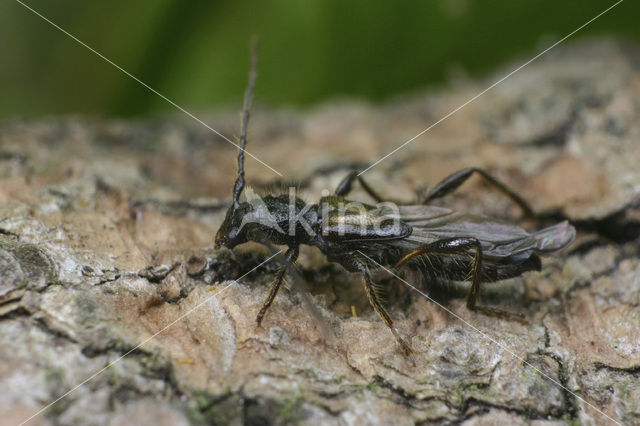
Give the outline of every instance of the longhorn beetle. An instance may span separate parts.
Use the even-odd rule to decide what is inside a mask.
[[[539,255],[548,255],[565,247],[573,241],[576,229],[565,221],[532,234],[519,227],[493,218],[457,212],[444,208],[425,205],[431,201],[451,193],[471,176],[477,174],[520,206],[526,214],[533,215],[532,209],[519,195],[481,169],[466,168],[447,177],[434,187],[420,205],[399,205],[384,201],[354,170],[339,183],[334,195],[322,197],[318,204],[308,204],[291,194],[267,195],[258,200],[240,201],[244,186],[244,152],[257,64],[257,47],[254,42],[248,86],[244,98],[237,177],[233,189],[233,201],[215,238],[215,247],[231,248],[249,241],[286,245],[285,262],[277,274],[268,295],[256,317],[258,327],[276,296],[288,268],[297,260],[300,244],[315,246],[323,252],[329,261],[342,265],[346,270],[362,275],[367,296],[373,308],[392,332],[405,355],[413,360],[411,346],[398,334],[389,315],[381,301],[370,271],[380,265],[412,267],[433,283],[446,280],[471,282],[466,298],[467,308],[488,315],[522,321],[523,316],[476,304],[481,284],[518,276],[527,271],[541,269]],[[374,206],[345,199],[356,180],[379,205]]]

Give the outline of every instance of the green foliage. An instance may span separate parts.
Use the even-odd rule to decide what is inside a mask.
[[[586,0],[581,2],[474,0],[405,1],[384,2],[325,0],[205,1],[151,0],[134,2],[119,0],[90,2],[30,0],[29,5],[180,105],[197,109],[226,105],[239,106],[248,69],[249,38],[259,34],[262,45],[257,101],[262,103],[304,105],[343,95],[379,100],[441,83],[455,68],[477,75],[517,56],[529,57],[561,38],[613,4],[614,0]],[[3,89],[0,101],[0,117],[75,112],[125,116],[167,111],[173,107],[14,1],[0,3],[0,55],[3,61],[0,73]],[[624,2],[577,34],[576,38],[606,33],[639,41],[640,2]]]

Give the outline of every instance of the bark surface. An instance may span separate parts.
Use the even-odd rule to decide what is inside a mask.
[[[407,274],[406,279],[429,294],[461,318],[457,318],[383,272],[378,273],[394,322],[415,350],[416,366],[405,360],[389,331],[368,305],[361,281],[310,248],[302,248],[298,266],[309,288],[309,297],[294,288],[282,289],[259,329],[254,321],[279,265],[271,261],[236,283],[232,282],[270,256],[264,248],[250,244],[232,251],[213,251],[213,237],[226,212],[235,175],[235,147],[180,115],[141,123],[77,117],[12,120],[0,126],[0,417],[2,424],[19,424],[97,372],[101,372],[31,420],[29,424],[379,424],[447,423],[482,424],[541,424],[608,423],[607,416],[625,424],[640,423],[640,57],[636,48],[606,39],[559,47],[517,73],[364,174],[380,193],[411,201],[448,174],[466,166],[481,166],[519,191],[547,223],[568,219],[580,230],[571,249],[544,261],[542,271],[482,288],[484,304],[527,315],[528,325],[470,313],[464,305],[464,285],[443,293]],[[516,61],[481,82],[458,78],[440,91],[419,94],[377,107],[351,102],[330,103],[304,113],[254,109],[247,150],[286,175],[285,181],[248,157],[247,183],[260,194],[296,181],[306,200],[317,200],[324,189],[331,191],[350,169],[368,166],[521,64]],[[475,177],[454,194],[434,204],[520,221],[518,208]],[[226,135],[238,134],[238,112],[216,112],[200,117]],[[371,201],[361,190],[349,198]],[[304,302],[308,297],[315,308],[315,315]],[[522,223],[530,229],[543,224]]]

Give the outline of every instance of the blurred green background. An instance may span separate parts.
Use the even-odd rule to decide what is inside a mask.
[[[249,39],[258,34],[262,40],[257,93],[257,102],[270,105],[304,106],[337,96],[359,97],[377,101],[443,83],[454,70],[462,70],[472,76],[480,75],[515,57],[527,59],[597,15],[616,1],[559,1],[546,0],[512,1],[435,0],[431,1],[295,0],[234,1],[122,0],[98,1],[44,0],[23,1],[177,103],[194,110],[240,104],[248,67]],[[133,116],[160,113],[174,108],[13,0],[0,3],[0,44],[2,95],[0,99],[0,117],[71,113],[83,113],[114,116]],[[640,42],[640,1],[626,0],[574,36],[613,35]]]

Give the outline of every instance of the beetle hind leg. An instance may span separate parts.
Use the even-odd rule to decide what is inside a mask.
[[[466,304],[468,309],[479,312],[487,315],[520,322],[526,322],[522,314],[516,313],[512,313],[494,308],[477,305],[480,289],[481,272],[482,264],[482,248],[480,242],[474,238],[446,238],[419,248],[407,254],[398,261],[396,263],[394,267],[398,268],[413,258],[431,253],[436,254],[446,254],[467,255],[472,256],[472,264],[470,274],[471,285],[466,297]]]
[[[479,279],[478,281],[475,271],[472,275],[472,283],[466,297],[466,305],[468,309],[481,313],[485,315],[491,316],[522,323],[526,323],[527,321],[521,313],[514,313],[490,307],[477,305],[477,300],[479,296]]]
[[[476,304],[480,291],[481,264],[482,254],[482,249],[478,241],[475,239],[475,252],[471,272],[471,287],[470,287],[466,297],[466,305],[468,309],[485,314],[486,315],[519,322],[526,323],[526,321],[523,315],[519,313],[513,313],[490,307],[480,306]]]

